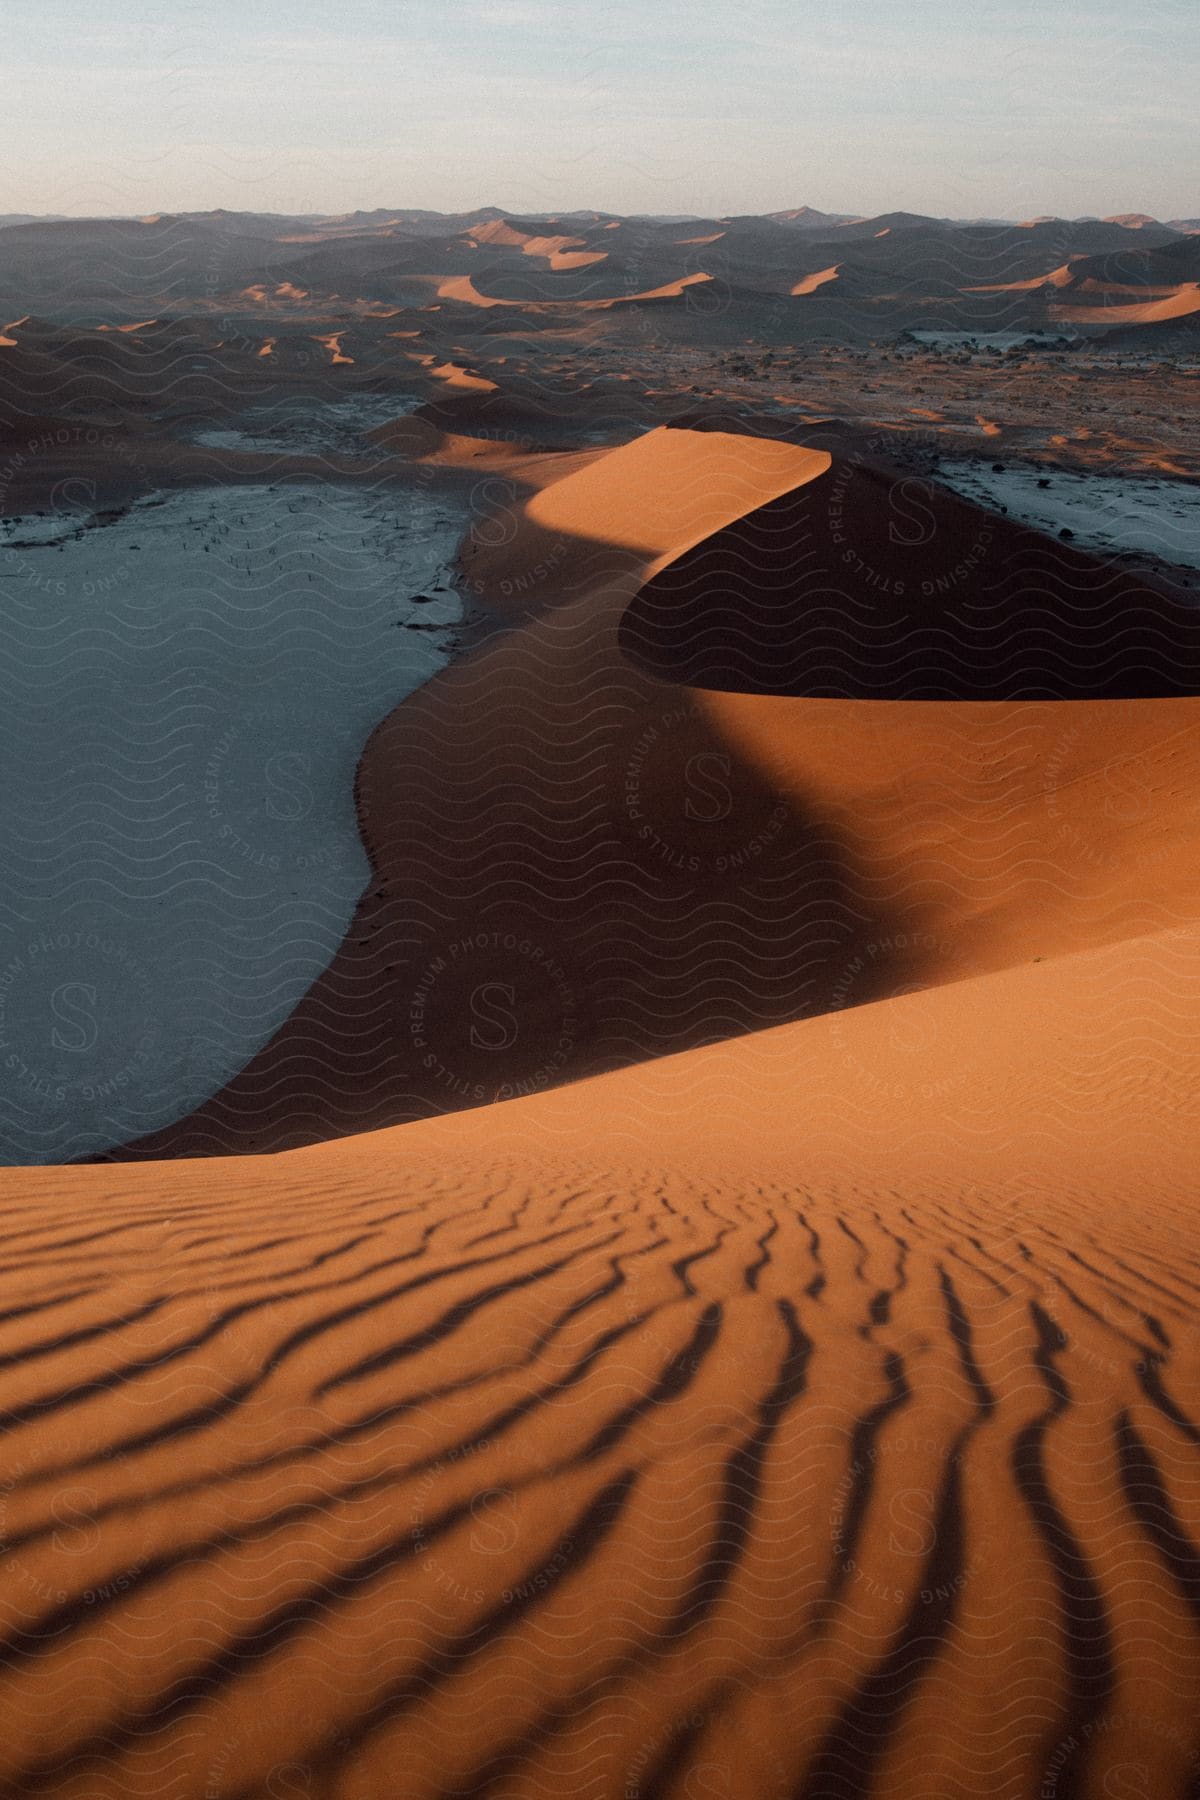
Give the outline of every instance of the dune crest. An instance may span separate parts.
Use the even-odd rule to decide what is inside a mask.
[[[1132,579],[918,481],[841,453],[720,429],[660,428],[617,448],[540,456],[437,433],[415,420],[387,429],[416,453],[487,468],[498,509],[478,525],[462,556],[464,591],[515,626],[431,680],[376,728],[358,765],[357,818],[374,874],[338,956],[280,1032],[230,1084],[186,1121],[113,1154],[138,1157],[271,1149],[504,1099],[709,1041],[866,1003],[911,982],[930,987],[1174,925],[1186,913],[1196,834],[1189,822],[1165,843],[1155,823],[1173,781],[1199,780],[1191,689],[1200,681],[1194,614]],[[472,1016],[508,992],[513,1027]],[[897,707],[886,697],[896,685],[947,696]],[[1149,861],[1157,874],[1152,893],[1138,885]],[[912,537],[925,511],[937,530]]]
[[[1200,282],[1191,281],[1163,290],[1149,290],[1161,296],[1138,304],[1098,307],[1064,304],[1052,306],[1051,315],[1054,319],[1070,322],[1104,325],[1108,327],[1169,320],[1184,317],[1200,311]],[[1146,289],[1127,289],[1115,291],[1146,291]]]
[[[841,265],[836,263],[825,269],[803,277],[790,290],[792,297],[810,294],[837,280]]]

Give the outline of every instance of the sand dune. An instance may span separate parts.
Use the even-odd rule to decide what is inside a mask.
[[[804,277],[793,286],[790,291],[793,296],[801,296],[811,293],[837,280],[840,265],[834,264],[828,268]]]
[[[1188,815],[1163,834],[1160,807],[1173,784],[1200,784],[1191,693],[1200,688],[1200,631],[1192,608],[1129,575],[858,456],[713,429],[652,431],[613,452],[509,457],[494,445],[487,461],[496,510],[478,524],[463,561],[466,593],[519,623],[405,701],[374,733],[358,766],[358,819],[374,875],[338,957],[289,1022],[237,1079],[191,1118],[124,1151],[146,1157],[273,1149],[472,1105],[895,992],[1173,925],[1186,913],[1199,825]],[[441,451],[469,467],[477,445]]]
[[[498,392],[497,384],[484,377],[472,373],[460,365],[448,361],[438,365],[433,357],[427,359],[432,366],[430,372],[454,389],[478,392]]]
[[[956,221],[898,212],[862,220],[800,208],[765,216],[670,222],[597,214],[518,218],[488,207],[468,213],[438,214],[389,209],[337,219],[296,219],[224,212],[149,216],[145,219],[9,223],[0,242],[0,307],[104,314],[117,292],[132,321],[184,307],[209,317],[307,310],[315,320],[439,306],[439,299],[488,310],[501,304],[525,308],[531,320],[611,301],[604,324],[618,340],[626,305],[679,298],[678,287],[706,274],[722,282],[722,303],[680,308],[671,328],[693,343],[741,341],[754,334],[776,343],[794,342],[797,334],[871,340],[927,326],[932,305],[947,325],[982,332],[1045,327],[1044,285],[1077,264],[1120,264],[1110,280],[1175,285],[1196,280],[1195,244],[1187,221],[1041,219],[1019,226],[999,222]],[[794,284],[798,245],[810,270],[842,266],[800,323],[773,303]],[[1172,314],[1145,319],[1064,321],[1110,330],[1172,323]],[[726,283],[737,291],[736,321],[724,301]]]
[[[1005,518],[961,501],[935,485],[850,454],[836,459],[823,482],[765,503],[680,557],[643,586],[621,622],[624,653],[661,678],[704,687],[823,698],[984,701],[1155,698],[1200,692],[1200,616],[1187,598]]]
[[[354,359],[344,354],[341,347],[344,334],[339,332],[315,337],[314,341],[329,351],[331,362],[336,365],[341,364],[351,364]]]
[[[497,220],[488,222],[470,232],[470,241],[476,244],[502,245],[519,249],[526,256],[544,259],[553,271],[563,271],[588,266],[606,259],[607,251],[588,251],[585,237],[560,234],[554,235],[520,230],[506,222]]]
[[[446,399],[371,436],[429,469],[473,469],[476,517],[461,558],[463,595],[504,624],[379,722],[357,769],[358,822],[373,874],[339,955],[271,1045],[199,1113],[102,1166],[12,1173],[5,1179],[0,1608],[10,1704],[0,1752],[0,1792],[113,1800],[497,1796],[638,1800],[923,1800],[1195,1795],[1200,1664],[1200,1276],[1193,1219],[1198,1142],[1200,627],[1176,593],[958,500],[833,428],[802,442],[698,420],[619,445],[537,453],[504,438],[528,401],[438,347],[415,353]],[[335,330],[319,344],[355,378],[359,338]]]
[[[473,279],[469,275],[449,278],[437,282],[436,292],[439,299],[448,299],[474,306],[484,307],[521,306],[522,302],[492,297],[480,294],[474,285]]]
[[[479,292],[471,276],[452,277],[438,282],[436,291],[439,298],[452,300],[478,307],[516,307],[535,312],[547,306],[568,308],[574,311],[607,311],[617,307],[680,297],[686,288],[712,280],[706,272],[695,272],[652,288],[598,299],[521,300],[495,297]]]
[[[1171,320],[1200,311],[1200,282],[1187,282],[1161,293],[1159,298],[1135,304],[1101,307],[1063,304],[1052,306],[1051,315],[1054,319],[1069,322],[1099,324],[1108,327]]]
[[[974,293],[1033,292],[1048,286],[1059,288],[1070,285],[1072,278],[1070,262],[1063,264],[1044,275],[1040,275],[1018,281],[998,284],[987,284],[965,290]]]
[[[391,1793],[402,1768],[405,1794],[822,1796],[1187,1795],[1196,1770],[1197,1268],[1193,1245],[1200,926],[1177,930],[811,1020],[532,1098],[275,1158],[173,1165],[166,1214],[162,1167],[26,1172],[6,1214],[6,1657],[13,1705],[0,1756],[11,1793],[150,1797]]]

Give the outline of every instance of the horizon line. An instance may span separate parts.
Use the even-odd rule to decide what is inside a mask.
[[[410,204],[364,205],[338,211],[309,211],[216,205],[201,207],[168,207],[155,212],[34,212],[16,207],[11,211],[0,210],[0,220],[55,223],[113,222],[156,223],[163,219],[224,215],[234,217],[333,222],[354,217],[388,213],[426,215],[432,218],[467,217],[490,211],[507,218],[547,219],[591,216],[616,219],[726,223],[738,219],[777,219],[784,215],[805,213],[837,223],[859,223],[899,216],[952,224],[1122,223],[1132,221],[1170,226],[1173,220],[1147,211],[1130,209],[1106,215],[1047,213],[1020,218],[1002,213],[946,214],[898,207],[875,213],[813,207],[806,203],[757,211],[710,213],[675,211],[622,213],[605,207],[579,206],[531,210],[501,207],[489,202],[467,207],[441,208]],[[1191,216],[1200,219],[1200,200],[1197,213]]]

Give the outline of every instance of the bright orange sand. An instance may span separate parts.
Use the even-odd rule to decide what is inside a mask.
[[[755,770],[853,836],[868,910],[838,943],[800,940],[831,977],[825,1012],[533,1095],[278,1155],[8,1172],[0,1346],[6,1438],[0,1505],[7,1688],[0,1793],[98,1800],[376,1799],[663,1800],[1081,1800],[1194,1795],[1200,1767],[1200,1275],[1194,1197],[1200,1154],[1200,937],[1195,699],[967,704],[819,701],[733,689],[692,696],[747,783]],[[827,456],[755,441],[739,450],[680,432],[615,457],[563,457],[489,567],[493,588],[563,532],[578,534],[570,596],[415,696],[417,721],[448,691],[479,692],[474,734],[424,775],[448,824],[497,744],[542,772],[545,813],[502,818],[529,870],[572,763],[528,751],[554,742],[553,683],[588,663],[641,697],[652,676],[615,661],[617,622],[639,583],[747,509],[827,479]],[[752,913],[735,892],[711,940],[752,978]],[[668,973],[695,923],[682,901],[661,941]],[[486,714],[477,660],[513,684]],[[391,723],[365,766],[383,793]],[[588,574],[602,531],[623,556]],[[614,923],[637,919],[637,895],[616,892]]]
[[[89,1796],[293,1795],[889,1795],[1184,1794],[1195,1756],[1200,1515],[1194,1206],[1200,936],[1191,928],[830,1015],[495,1108],[270,1158],[25,1173],[10,1183],[4,1347],[9,1434],[3,1495],[10,1712],[0,1750],[13,1792]]]

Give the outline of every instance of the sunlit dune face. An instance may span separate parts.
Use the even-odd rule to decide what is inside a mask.
[[[120,325],[103,324],[97,327],[98,332],[115,333],[126,335],[137,333],[158,322],[154,317],[143,321]]]
[[[657,299],[678,298],[688,287],[713,280],[711,275],[701,272],[685,276],[656,288],[633,294],[593,300],[553,300],[528,302],[480,294],[471,276],[449,277],[439,282],[436,291],[439,299],[448,299],[483,308],[507,307],[535,311],[557,308],[570,309],[574,311],[600,311]]]
[[[452,362],[447,362],[431,368],[431,373],[443,380],[449,386],[459,391],[497,392],[497,384],[484,377],[474,375],[459,365]]]
[[[469,235],[477,243],[487,243],[522,249],[528,240],[528,234],[521,233],[504,221],[494,220],[473,229]]]
[[[675,431],[661,428],[634,440],[586,469],[552,484],[528,503],[528,518],[539,527],[614,544],[652,556],[678,553],[753,507],[806,483],[830,468],[828,453],[756,438],[731,438],[728,434]]]
[[[1071,267],[1069,261],[1046,274],[1009,283],[987,285],[968,287],[964,291],[970,293],[1033,292],[1048,285],[1059,289],[1070,284],[1071,278]]]
[[[1100,281],[1093,277],[1087,277],[1079,283],[1077,292],[1089,294],[1110,294],[1135,296],[1145,301],[1174,296],[1180,291],[1179,285],[1170,283],[1161,285],[1109,282]]]
[[[560,272],[593,265],[607,260],[607,252],[556,251],[548,254],[547,260],[551,271]]]
[[[1050,308],[1052,319],[1067,322],[1102,325],[1109,328],[1127,324],[1152,323],[1186,316],[1200,311],[1200,282],[1187,282],[1169,290],[1161,297],[1141,303],[1113,306],[1090,306],[1062,304]],[[1131,291],[1142,292],[1147,290],[1137,289]]]
[[[841,265],[837,264],[804,277],[791,288],[790,292],[793,297],[811,294],[824,286],[836,281]]]
[[[471,276],[458,276],[447,278],[439,282],[436,289],[439,299],[447,299],[474,306],[485,308],[520,306],[521,302],[482,295],[476,288]]]
[[[342,333],[332,333],[325,336],[316,336],[313,340],[330,351],[331,361],[334,365],[353,363],[354,359],[342,353],[341,346]]]
[[[711,281],[714,277],[704,272],[698,272],[650,290],[647,290],[620,300],[615,299],[579,303],[585,307],[604,308],[654,299],[679,297],[688,287]]]
[[[524,254],[535,257],[550,257],[570,251],[584,249],[587,241],[576,236],[554,235],[525,237],[521,246]]]

